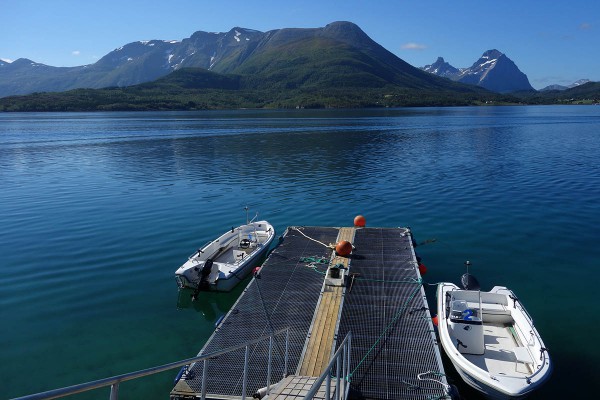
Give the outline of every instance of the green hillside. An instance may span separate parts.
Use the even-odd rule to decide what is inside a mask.
[[[241,52],[230,52],[230,59],[220,60],[221,73],[199,68],[183,68],[155,81],[122,88],[78,89],[60,93],[40,93],[24,96],[13,96],[0,99],[0,111],[82,111],[105,110],[174,110],[240,108],[317,108],[469,105],[491,103],[515,102],[514,98],[495,94],[478,87],[455,82],[429,74],[411,66],[374,42],[355,25],[348,23],[333,23],[322,29],[284,29],[266,35],[261,41]]]

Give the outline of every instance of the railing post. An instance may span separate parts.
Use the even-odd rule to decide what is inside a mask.
[[[284,368],[283,377],[284,379],[287,375],[288,366],[289,340],[289,327],[286,331],[286,340],[285,351]]]
[[[119,384],[120,383],[115,383],[111,385],[110,398],[110,400],[118,400]]]
[[[248,344],[245,348],[244,368],[243,373],[243,377],[242,396],[242,400],[246,400],[247,377],[248,367],[249,349]]]
[[[206,386],[207,380],[208,360],[209,359],[205,359],[204,361],[203,359],[203,371],[201,387],[201,400],[205,400],[206,398],[207,387]]]
[[[347,384],[347,382],[345,378],[347,373],[347,343],[344,343],[343,347],[342,366],[342,380],[344,391],[343,389],[342,393],[345,393]]]
[[[340,396],[340,369],[341,365],[340,364],[341,358],[341,354],[338,353],[337,359],[336,362],[336,398],[338,399],[342,398]]]
[[[348,335],[347,345],[348,347],[347,358],[348,356],[347,365],[347,371],[346,375],[347,385],[345,396],[346,396],[349,390],[350,385],[350,381],[351,361],[351,342],[352,336],[351,331]]]
[[[330,372],[328,369],[327,374],[326,383],[325,398],[325,399],[330,400],[331,396],[330,398],[331,380]],[[314,396],[313,397],[314,399]]]
[[[272,358],[273,340],[273,336],[271,336],[269,342],[268,364],[267,369],[267,375],[266,394],[268,395],[270,391],[271,375],[272,365],[271,367],[272,362]]]

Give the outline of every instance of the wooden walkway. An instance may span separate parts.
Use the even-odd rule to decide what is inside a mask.
[[[328,364],[331,356],[335,350],[334,345],[338,327],[339,316],[342,302],[345,291],[345,287],[341,286],[329,286],[324,282],[323,287],[318,305],[314,315],[313,320],[302,358],[299,365],[297,375],[319,377]],[[341,228],[338,234],[337,242],[344,240],[349,241],[351,244],[354,240],[355,228]],[[343,265],[346,269],[350,260],[346,257],[339,256],[334,252],[332,256],[331,265]]]
[[[263,399],[267,400],[296,400],[303,399],[316,381],[318,377],[298,376],[289,376],[280,382],[277,386],[268,396]],[[331,400],[326,398],[326,394],[325,381],[313,398],[316,400]],[[330,395],[335,392],[336,380],[331,380]]]

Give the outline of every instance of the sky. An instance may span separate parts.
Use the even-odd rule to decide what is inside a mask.
[[[283,28],[316,28],[335,21],[352,21],[375,41],[411,65],[418,67],[433,63],[440,56],[456,68],[471,66],[486,50],[496,49],[506,54],[528,77],[533,87],[539,89],[551,84],[568,85],[579,79],[600,80],[600,0],[458,0],[452,1],[424,0],[307,0],[301,1],[175,0],[169,1],[141,0],[0,0],[0,59],[11,61],[22,58],[53,66],[72,66],[92,64],[111,51],[128,43],[141,40],[183,40],[197,31],[226,32],[235,27],[240,27],[266,31]]]

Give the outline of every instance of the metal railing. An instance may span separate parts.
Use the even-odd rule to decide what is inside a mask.
[[[331,358],[328,365],[305,396],[303,400],[309,400],[314,399],[322,384],[325,380],[325,399],[332,399],[331,394],[331,382],[332,376],[331,371],[335,365],[336,371],[334,378],[336,379],[336,386],[333,400],[343,400],[347,398],[348,393],[350,386],[350,380],[351,344],[351,332],[348,332],[338,349]]]
[[[110,400],[118,400],[119,392],[119,383],[127,381],[137,379],[147,376],[156,374],[202,361],[203,367],[201,399],[205,400],[206,396],[207,371],[209,363],[209,359],[244,348],[245,348],[245,354],[243,374],[243,388],[242,399],[246,399],[247,377],[248,373],[249,351],[249,346],[260,342],[269,338],[269,360],[267,376],[267,391],[271,385],[271,370],[273,343],[275,337],[285,332],[286,336],[283,377],[287,376],[289,347],[289,328],[284,328],[269,335],[265,335],[246,343],[219,351],[167,364],[146,369],[89,382],[30,395],[13,399],[14,400],[40,400],[55,399],[110,386]]]

